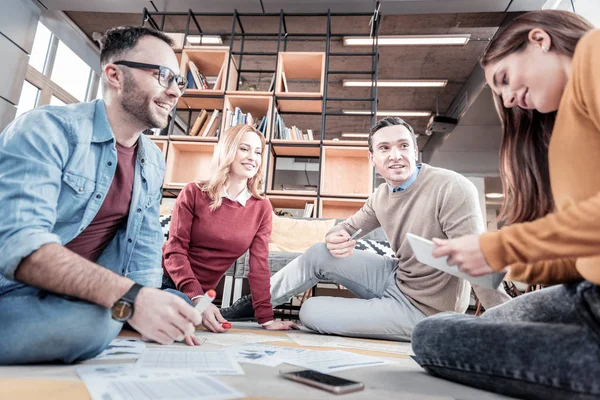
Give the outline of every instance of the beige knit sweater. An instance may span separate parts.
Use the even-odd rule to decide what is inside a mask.
[[[455,172],[423,164],[416,181],[404,191],[392,193],[387,184],[380,185],[358,212],[339,225],[351,233],[362,227],[364,234],[382,226],[400,263],[396,273],[397,284],[406,297],[427,316],[444,311],[464,312],[469,305],[470,286],[468,282],[422,264],[417,261],[406,239],[406,234],[411,233],[427,238],[454,238],[469,234],[480,233],[484,231],[483,219],[475,186],[463,176]]]

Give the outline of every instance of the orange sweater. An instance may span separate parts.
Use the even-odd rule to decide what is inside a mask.
[[[579,42],[572,59],[572,72],[562,97],[549,147],[549,168],[551,183],[557,211],[533,222],[508,226],[497,232],[482,234],[480,241],[482,250],[490,266],[497,271],[511,264],[511,279],[533,283],[545,283],[550,284],[566,282],[583,278],[600,285],[600,30],[595,30],[585,35]]]

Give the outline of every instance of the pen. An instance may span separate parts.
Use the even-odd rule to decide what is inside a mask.
[[[362,232],[362,228],[360,228],[347,240],[349,241],[353,240],[356,237]]]
[[[195,308],[201,313],[205,311],[208,307],[214,300],[216,296],[216,292],[212,289],[206,292],[206,293],[200,300],[196,305]]]

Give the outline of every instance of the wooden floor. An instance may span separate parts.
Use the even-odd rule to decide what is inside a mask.
[[[278,369],[254,364],[241,364],[246,375],[240,376],[217,376],[218,379],[246,394],[248,399],[345,399],[394,399],[417,400],[447,400],[452,399],[471,400],[507,399],[507,397],[496,395],[436,378],[427,374],[407,355],[399,355],[361,350],[348,349],[348,351],[393,359],[397,363],[375,367],[353,369],[339,372],[334,375],[365,383],[364,391],[339,396],[283,379],[278,377]],[[0,367],[0,400],[91,400],[85,386],[76,375],[75,368],[81,365],[100,364],[105,362],[92,360],[78,365],[40,365]],[[299,347],[295,342],[281,341],[286,332],[273,332],[262,329],[254,323],[234,323],[231,332],[248,332],[274,336],[269,344],[293,347]],[[217,349],[223,347],[213,344],[204,344],[201,349]],[[137,336],[134,332],[124,331],[122,336]],[[312,347],[316,350],[340,350],[321,347]],[[314,335],[309,332],[303,331],[307,335]],[[147,344],[151,347],[159,345]]]

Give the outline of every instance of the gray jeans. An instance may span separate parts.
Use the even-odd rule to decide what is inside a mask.
[[[360,298],[318,297],[310,298],[303,305],[300,312],[300,321],[307,327],[320,333],[355,337],[376,338],[404,341],[409,341],[414,326],[426,316],[410,302],[397,287],[395,275],[397,264],[396,260],[363,251],[355,251],[352,256],[341,258],[332,257],[324,243],[317,243],[306,252],[271,277],[271,299],[273,306],[283,304],[295,295],[300,294],[314,286],[317,282],[325,280],[342,285]]]
[[[527,399],[600,399],[600,287],[587,281],[578,283],[556,286],[520,296],[503,305],[488,310],[481,318],[449,313],[444,313],[428,318],[417,325],[414,331],[412,345],[419,364],[431,373],[447,379],[486,390]]]

